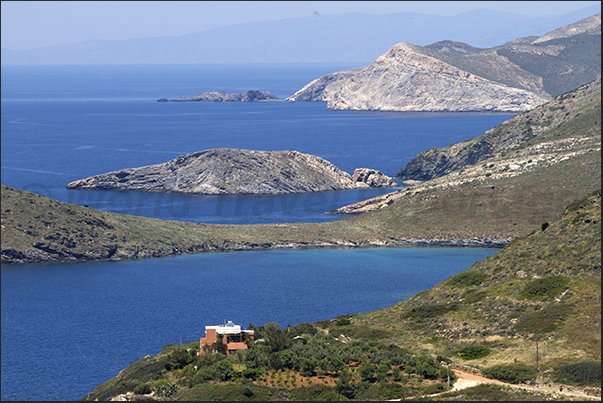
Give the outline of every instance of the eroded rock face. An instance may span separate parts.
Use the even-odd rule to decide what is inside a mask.
[[[352,176],[352,181],[355,182],[357,187],[390,187],[397,186],[397,183],[390,177],[377,170],[366,168],[357,168],[354,172]]]
[[[367,67],[328,75],[313,81],[287,100],[321,100],[327,102],[327,109],[338,110],[422,111],[491,112],[521,112],[529,110],[547,101],[547,98],[527,90],[510,87],[467,72],[426,54],[417,46],[406,43],[399,43]]]
[[[324,159],[295,151],[262,151],[220,148],[197,152],[180,156],[168,162],[136,168],[131,168],[90,177],[67,184],[67,189],[137,190],[148,191],[219,195],[230,194],[280,194],[352,189],[357,188],[350,175]]]

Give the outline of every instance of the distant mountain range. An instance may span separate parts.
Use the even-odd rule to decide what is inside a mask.
[[[1,61],[2,65],[37,64],[121,64],[244,63],[371,62],[388,50],[392,45],[403,41],[422,46],[444,40],[463,42],[475,47],[490,47],[500,45],[513,39],[533,35],[537,36],[600,12],[601,6],[593,6],[562,15],[541,17],[521,15],[488,10],[475,10],[448,17],[413,13],[402,13],[379,15],[352,13],[337,15],[317,15],[273,21],[248,23],[218,28],[178,37],[157,37],[126,40],[96,40],[45,47],[23,51],[1,48]]]

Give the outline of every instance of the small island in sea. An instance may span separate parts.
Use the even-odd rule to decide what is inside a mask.
[[[271,101],[279,101],[279,97],[268,91],[249,90],[242,93],[231,93],[223,91],[215,91],[205,92],[193,97],[175,97],[171,100],[164,98],[157,99],[157,102],[248,102]]]
[[[331,163],[319,157],[291,150],[285,151],[266,151],[219,148],[196,152],[180,156],[167,162],[136,168],[130,168],[99,175],[71,182],[67,185],[68,189],[135,190],[163,192],[219,195],[234,194],[280,194],[314,192],[373,187],[398,186],[393,179],[374,169],[360,168],[351,175],[341,170]]]

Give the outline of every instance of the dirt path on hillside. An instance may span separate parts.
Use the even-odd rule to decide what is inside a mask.
[[[584,398],[591,400],[601,400],[601,396],[594,396],[586,394],[584,391],[568,386],[562,386],[558,385],[554,386],[549,386],[542,384],[533,385],[521,384],[522,385],[511,384],[496,380],[487,378],[456,369],[452,370],[457,378],[451,391],[456,391],[472,387],[482,383],[488,383],[515,388],[524,389],[549,393],[566,396],[570,396]]]

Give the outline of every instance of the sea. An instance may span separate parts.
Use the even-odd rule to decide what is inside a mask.
[[[392,177],[420,152],[433,147],[442,147],[478,136],[514,115],[495,113],[433,113],[330,111],[323,102],[288,102],[283,100],[322,75],[359,66],[361,64],[262,64],[1,66],[1,183],[58,200],[106,211],[164,219],[219,224],[239,224],[332,221],[346,217],[326,213],[330,210],[404,187],[267,196],[218,196],[182,195],[125,191],[78,191],[65,189],[68,182],[102,173],[164,162],[183,154],[218,147],[264,150],[293,150],[322,157],[350,174],[358,167],[375,168]],[[409,247],[398,248],[283,250],[212,253],[131,261],[6,265],[1,266],[1,400],[77,400],[119,373],[127,365],[144,356],[158,354],[164,344],[192,342],[204,336],[204,327],[230,320],[244,327],[276,322],[282,327],[384,308],[413,296],[497,252],[496,248]],[[157,103],[158,98],[191,97],[205,91],[243,92],[247,90],[271,90],[282,101],[249,103]]]

